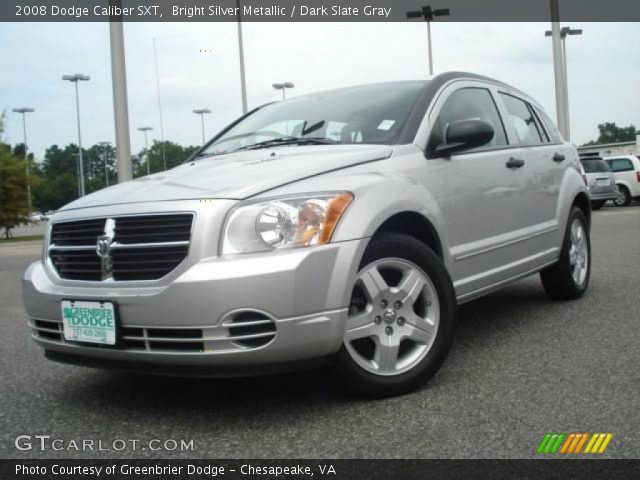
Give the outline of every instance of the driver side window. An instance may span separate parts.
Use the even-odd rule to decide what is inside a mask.
[[[432,129],[428,147],[433,148],[445,142],[447,129],[451,122],[472,119],[481,120],[491,125],[494,131],[494,135],[491,141],[486,144],[471,151],[507,146],[506,135],[496,106],[489,90],[483,88],[467,87],[455,91],[446,101],[440,111]]]

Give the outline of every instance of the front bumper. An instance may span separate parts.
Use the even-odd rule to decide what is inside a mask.
[[[49,357],[55,360],[94,366],[134,369],[158,373],[226,375],[254,370],[258,373],[269,366],[328,356],[336,352],[341,345],[353,280],[368,238],[316,247],[269,253],[206,258],[191,265],[168,284],[143,286],[110,284],[70,283],[58,280],[41,261],[31,264],[23,276],[24,301],[34,340],[46,350]],[[66,342],[62,334],[60,304],[63,299],[109,301],[116,305],[121,339],[115,347]],[[253,346],[232,334],[233,319],[241,312],[252,312],[272,321],[274,332],[265,345]],[[171,343],[169,337],[182,337]]]

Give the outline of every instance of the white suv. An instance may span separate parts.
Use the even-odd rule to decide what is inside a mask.
[[[619,195],[613,202],[618,206],[626,206],[631,202],[632,198],[636,200],[640,198],[640,158],[632,155],[609,157],[604,159],[609,165],[614,173],[615,178],[619,191]]]

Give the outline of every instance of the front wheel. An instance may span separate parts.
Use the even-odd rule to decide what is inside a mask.
[[[545,290],[550,297],[557,299],[577,299],[583,295],[589,283],[591,266],[591,255],[589,231],[587,220],[581,209],[572,206],[568,221],[560,257],[557,263],[543,270],[540,275]]]
[[[342,349],[337,353],[335,374],[342,386],[353,393],[374,397],[381,397],[406,393],[421,386],[436,373],[444,361],[452,344],[457,314],[456,298],[450,277],[439,257],[423,243],[412,237],[402,234],[386,233],[373,238],[365,253],[353,289]]]

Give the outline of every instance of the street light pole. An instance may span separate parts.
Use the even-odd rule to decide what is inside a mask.
[[[27,188],[28,208],[29,216],[31,215],[32,209],[32,203],[30,181],[30,171],[28,155],[27,137],[26,120],[26,113],[31,113],[35,111],[33,108],[22,107],[20,108],[14,108],[13,112],[22,114],[23,131],[24,145],[24,156],[26,164],[26,176]]]
[[[81,74],[75,74],[73,75],[65,75],[61,78],[75,84],[76,103],[77,119],[78,141],[79,153],[78,157],[79,165],[79,171],[80,195],[81,197],[85,195],[85,191],[84,172],[81,137],[80,114],[79,96],[78,81],[89,81],[91,77]]]
[[[422,18],[426,21],[427,25],[428,55],[429,75],[433,76],[433,64],[432,45],[430,24],[437,16],[446,16],[450,15],[450,9],[432,9],[430,5],[428,6],[423,6],[421,10],[411,11],[406,12],[407,19]]]
[[[285,93],[286,89],[291,89],[295,87],[294,83],[288,82],[285,82],[281,83],[276,83],[272,84],[272,87],[277,90],[282,90],[282,96],[283,102],[286,98],[286,97]]]
[[[564,91],[561,98],[563,115],[564,125],[561,125],[561,117],[558,113],[558,125],[562,134],[566,140],[570,140],[570,115],[569,108],[567,63],[566,48],[566,37],[569,35],[582,35],[582,29],[572,29],[569,27],[564,27],[560,28],[558,23],[558,32],[560,39],[560,57],[562,82],[564,86]],[[554,69],[558,68],[556,61],[556,54],[555,50],[556,46],[554,44]],[[554,34],[553,30],[545,32],[545,36],[549,36],[553,37]],[[558,106],[558,97],[556,94],[556,103]]]
[[[246,83],[245,72],[244,57],[243,40],[242,31],[241,8],[241,4],[240,0],[237,0],[237,20],[238,40],[238,44],[240,71],[241,91],[242,109],[242,113],[245,114],[247,113],[247,98]]]
[[[130,136],[129,125],[125,57],[122,17],[114,16],[110,18],[110,41],[111,63],[115,129],[115,139],[118,177],[118,182],[124,182],[132,179]],[[120,0],[111,0],[110,5],[122,6]]]
[[[102,141],[98,144],[102,146],[103,146],[103,158],[105,174],[105,186],[108,187],[109,185],[109,180],[107,162],[107,147],[112,143],[108,141]]]
[[[200,115],[201,119],[202,142],[203,146],[206,143],[205,138],[204,114],[210,114],[212,110],[205,108],[201,108],[203,109],[195,109],[194,108],[193,113]]]
[[[148,139],[147,132],[153,130],[153,129],[154,128],[146,126],[148,127],[139,127],[138,130],[143,132],[144,133],[145,143],[145,151],[146,161],[147,175],[150,175],[151,171],[150,170],[150,162],[148,150]]]
[[[160,134],[162,145],[162,149],[163,165],[165,172],[167,169],[166,158],[165,143],[163,121],[162,109],[160,89],[159,71],[158,64],[157,50],[156,45],[156,40],[154,36],[153,40],[154,54],[155,67],[156,81],[158,104],[160,125]]]

